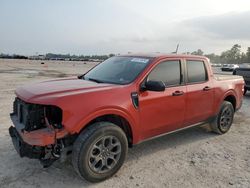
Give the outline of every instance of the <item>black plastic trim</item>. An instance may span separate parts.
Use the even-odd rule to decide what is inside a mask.
[[[12,139],[13,144],[16,150],[20,156],[21,157],[27,157],[33,159],[40,159],[44,157],[45,153],[45,148],[43,147],[37,146],[33,146],[26,143],[23,140],[16,129],[16,128],[11,126],[9,129],[9,133]]]
[[[131,95],[132,102],[135,108],[138,109],[139,108],[139,104],[138,93],[136,92],[132,92]]]

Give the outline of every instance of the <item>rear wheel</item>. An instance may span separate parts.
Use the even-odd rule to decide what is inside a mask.
[[[128,144],[127,139],[125,134],[121,128],[111,123],[107,122],[100,122],[92,125],[87,129],[80,134],[73,146],[72,163],[75,169],[81,177],[91,182],[98,182],[106,179],[110,177],[116,173],[120,168],[125,160],[128,148]]]
[[[232,103],[228,102],[229,101],[224,101],[221,106],[221,108],[218,114],[210,124],[210,126],[213,132],[215,132],[219,134],[223,134],[229,131],[230,128],[232,124],[234,116],[234,109]]]

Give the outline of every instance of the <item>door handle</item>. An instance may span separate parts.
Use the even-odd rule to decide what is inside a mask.
[[[208,91],[212,89],[211,87],[207,86],[203,88],[203,91]]]
[[[184,94],[184,92],[182,91],[176,91],[172,93],[172,96],[180,96]]]

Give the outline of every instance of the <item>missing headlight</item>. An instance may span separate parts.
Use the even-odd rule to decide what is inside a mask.
[[[50,105],[43,105],[37,104],[27,103],[22,100],[18,98],[16,98],[13,105],[13,113],[10,115],[17,116],[18,122],[24,125],[24,130],[29,132],[30,131],[38,130],[39,129],[45,128],[47,127],[45,119],[49,120],[48,121],[48,124],[53,126],[54,128],[58,128],[58,129],[62,128],[62,111],[59,107]]]
[[[54,127],[59,129],[62,128],[62,111],[59,107],[53,106],[46,106],[45,108],[46,116],[50,125],[54,126]]]

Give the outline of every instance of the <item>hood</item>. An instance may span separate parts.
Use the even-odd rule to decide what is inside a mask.
[[[26,85],[23,86],[16,89],[16,95],[21,99],[27,102],[33,103],[35,102],[40,103],[41,98],[46,98],[50,97],[56,98],[61,97],[67,95],[73,95],[77,93],[84,93],[94,91],[102,90],[106,89],[110,89],[114,87],[119,87],[119,85],[101,83],[97,83],[80,79],[74,78],[68,78],[66,79],[59,79],[53,80],[34,83]]]

